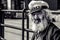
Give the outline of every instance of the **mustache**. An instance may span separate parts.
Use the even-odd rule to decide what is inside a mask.
[[[40,21],[41,23],[41,19],[35,19],[33,20]]]
[[[34,23],[38,24],[39,23],[41,22],[41,19],[34,19]]]

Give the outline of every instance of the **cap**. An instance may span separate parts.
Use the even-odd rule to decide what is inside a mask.
[[[31,1],[28,6],[30,10],[31,13],[41,10],[43,8],[44,9],[45,8],[49,8],[49,7],[48,3],[47,3],[43,1]]]

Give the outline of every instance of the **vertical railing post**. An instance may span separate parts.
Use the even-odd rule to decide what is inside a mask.
[[[3,1],[0,0],[0,23],[4,24],[4,14],[1,10],[3,9],[3,6],[1,2]],[[3,39],[4,37],[4,26],[1,26],[0,24],[0,35]],[[0,38],[0,40],[1,40],[1,39]]]
[[[29,29],[29,19],[27,15],[27,29]],[[27,40],[29,40],[29,32],[27,30]]]
[[[28,5],[30,1],[31,0],[24,0],[25,2],[25,9],[27,10],[28,9]],[[27,15],[27,29],[29,29],[29,20]],[[27,36],[26,40],[29,40],[29,32],[27,32]]]
[[[24,16],[25,10],[24,8],[22,15],[22,40],[24,40]]]

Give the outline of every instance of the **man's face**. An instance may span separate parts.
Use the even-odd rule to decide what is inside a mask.
[[[33,27],[31,28],[35,30],[33,31],[40,30],[40,31],[44,30],[46,25],[47,25],[47,21],[45,15],[45,14],[40,11],[32,13],[31,14],[31,20],[33,24],[32,25]]]
[[[44,14],[41,12],[33,12],[35,13],[31,13],[32,18],[31,18],[34,23],[37,24],[41,23],[44,19]]]

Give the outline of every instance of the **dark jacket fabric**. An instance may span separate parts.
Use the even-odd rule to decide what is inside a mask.
[[[50,22],[48,27],[44,30],[43,31],[38,33],[34,33],[33,38],[32,36],[32,40],[60,40],[60,30],[57,26]],[[39,39],[40,38],[42,39]]]

